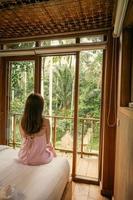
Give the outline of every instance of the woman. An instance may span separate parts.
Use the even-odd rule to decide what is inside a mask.
[[[49,120],[44,118],[42,115],[44,105],[44,101],[41,95],[37,94],[30,94],[26,101],[24,112],[20,125],[20,133],[23,138],[23,143],[20,150],[18,155],[19,159],[23,164],[32,165],[39,165],[49,163],[56,155],[54,150],[51,144],[50,143],[50,127]]]

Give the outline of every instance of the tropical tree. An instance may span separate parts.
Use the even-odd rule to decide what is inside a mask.
[[[10,100],[11,98],[10,110],[11,112],[22,113],[24,107],[25,101],[28,95],[32,92],[33,92],[34,88],[34,63],[30,61],[26,61],[24,62],[12,62],[11,65],[11,91]]]
[[[83,52],[81,55],[80,75],[80,86],[79,105],[79,115],[82,116],[86,117],[87,116],[95,117],[99,117],[100,115],[101,87],[101,80],[102,62],[102,50],[93,51],[95,50],[91,51]]]
[[[70,109],[71,107],[72,90],[73,76],[71,71],[67,66],[63,66],[63,67],[60,68],[60,66],[54,73],[54,78],[53,82],[54,88],[54,92],[53,96],[55,96],[55,107],[56,111],[54,112],[58,112],[59,110],[66,111]]]

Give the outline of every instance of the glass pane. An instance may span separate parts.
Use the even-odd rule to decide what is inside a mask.
[[[19,43],[14,43],[6,44],[6,48],[9,49],[28,49],[36,47],[35,46],[35,42],[21,42]]]
[[[73,140],[73,115],[74,109],[73,102],[74,86],[75,64],[75,56],[73,55],[68,55],[64,56],[53,56],[43,57],[42,60],[42,70],[41,93],[44,98],[45,105],[44,108],[44,115],[48,118],[50,119],[51,129],[52,140],[55,147],[57,149],[58,155],[63,155],[67,156],[69,160],[71,165],[72,156]]]
[[[103,35],[97,35],[99,36],[95,36],[81,37],[80,39],[80,43],[90,43],[99,42],[103,42]]]
[[[41,42],[41,46],[43,47],[47,46],[45,47],[50,46],[56,46],[63,45],[74,44],[75,43],[75,39],[73,38],[69,38],[71,39],[66,39],[52,40],[45,40]]]
[[[30,93],[34,92],[34,75],[35,65],[34,61],[13,61],[15,62],[10,62],[11,69],[10,80],[10,101],[9,120],[9,126],[10,124],[9,131],[10,129],[9,136],[9,143],[16,143],[16,146],[19,146],[21,140],[19,132],[19,127],[18,129],[20,119],[24,109],[25,102],[27,98],[27,97]],[[13,140],[14,137],[14,142]]]
[[[80,71],[79,94],[79,109],[78,132],[78,152],[79,152],[77,156],[77,174],[82,176],[86,175],[90,178],[98,178],[98,157],[99,153],[100,123],[100,117],[101,97],[101,93],[102,71],[103,50],[90,50],[88,51],[82,51],[80,54]],[[82,166],[84,162],[84,169],[82,169]],[[81,169],[80,167],[81,164]]]

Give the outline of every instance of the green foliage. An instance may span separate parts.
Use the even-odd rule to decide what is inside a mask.
[[[36,47],[35,46],[35,42],[22,42],[20,43],[12,43],[7,45],[7,48],[10,49],[28,49]]]
[[[53,103],[53,111],[54,109],[56,114],[57,113],[62,110],[68,111],[70,108],[71,104],[72,90],[73,76],[71,71],[67,66],[63,66],[63,67],[56,68],[58,69],[54,72],[53,86],[54,90],[53,95],[54,96]]]
[[[57,138],[56,136],[57,141],[60,141],[62,137],[66,134],[67,131],[69,131],[72,137],[73,129],[73,123],[71,119],[60,119],[59,121],[58,119],[57,131],[56,129],[57,133]],[[72,126],[72,130],[71,128]]]
[[[80,80],[80,86],[79,105],[79,116],[83,116],[86,117],[88,116],[93,117],[97,117],[97,119],[100,115],[101,87],[101,73],[102,67],[101,69],[102,63],[102,52],[101,50],[93,51],[88,51],[81,53]]]
[[[72,64],[72,56],[54,56],[51,61],[50,57],[49,56],[47,60],[45,60],[44,68],[43,85],[43,91],[45,106],[45,114],[49,114],[49,93],[50,82],[52,82],[52,114],[55,115],[59,115],[59,114],[67,116],[71,113],[72,109],[71,108],[73,103],[72,101],[74,77],[74,67]],[[50,68],[52,65],[52,79],[51,81],[50,72]]]
[[[34,86],[34,75],[33,70],[34,72],[34,66],[33,62],[27,61],[23,62],[12,62],[11,75],[11,98],[10,111],[16,113],[22,113],[24,108],[25,101],[28,95],[32,92],[33,92]]]

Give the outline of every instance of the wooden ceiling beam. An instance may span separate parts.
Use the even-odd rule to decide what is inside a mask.
[[[0,51],[0,57],[15,56],[33,55],[55,54],[62,53],[66,53],[82,51],[87,50],[102,49],[106,49],[106,46],[107,42],[98,42],[100,43],[95,42],[97,43],[93,43],[79,44],[80,43],[69,45],[57,46],[47,47],[43,48],[45,47],[30,49],[25,49],[19,50],[21,49],[9,50],[4,50]]]

